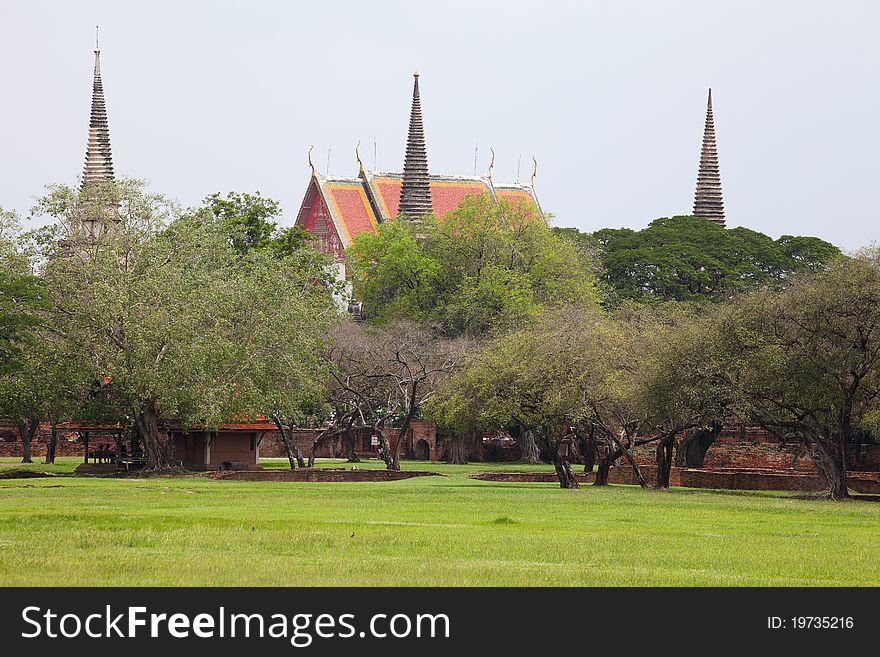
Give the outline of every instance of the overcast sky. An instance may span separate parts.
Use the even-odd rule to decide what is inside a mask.
[[[47,182],[76,183],[83,166],[90,102],[95,24],[100,24],[103,75],[116,175],[148,179],[152,188],[191,206],[212,192],[257,191],[282,201],[286,223],[293,222],[309,178],[306,151],[312,143],[317,166],[336,175],[356,176],[354,145],[360,140],[364,164],[373,167],[375,138],[378,168],[401,171],[414,72],[419,69],[430,170],[437,173],[474,174],[474,146],[479,143],[478,172],[486,171],[490,146],[496,151],[495,181],[511,181],[528,179],[532,154],[538,159],[537,191],[544,209],[555,214],[554,224],[590,230],[610,226],[644,227],[653,218],[691,212],[708,87],[712,87],[722,181],[728,226],[742,225],[771,234],[815,234],[850,250],[880,240],[877,155],[880,150],[880,4],[877,0],[600,2],[362,1],[315,2],[60,2],[2,0],[0,7],[0,55],[2,62],[0,205],[26,214]]]

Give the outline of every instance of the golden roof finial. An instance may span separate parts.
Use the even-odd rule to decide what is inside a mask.
[[[486,177],[490,179],[491,179],[491,173],[494,166],[495,155],[494,151],[490,146],[491,158],[490,163],[486,173]]]
[[[355,149],[356,153],[356,159],[359,166],[359,176],[362,176],[364,173],[364,166],[359,154],[360,141],[358,141]]]
[[[312,161],[311,157],[311,153],[313,149],[313,145],[310,145],[308,151],[307,158],[308,156],[308,163],[311,169],[313,177],[314,176],[316,176],[316,169]]]
[[[530,179],[530,185],[533,189],[534,187],[535,180],[537,173],[537,162],[534,156],[532,156],[533,164],[533,170]]]

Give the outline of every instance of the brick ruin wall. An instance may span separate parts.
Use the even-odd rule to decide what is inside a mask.
[[[670,473],[670,485],[692,488],[741,490],[781,490],[817,493],[827,487],[824,481],[816,473],[798,472],[787,473],[763,471],[723,471],[691,470],[673,467]],[[474,475],[474,479],[509,482],[542,482],[558,484],[556,472],[487,472]],[[880,472],[851,473],[847,479],[848,487],[857,492],[867,494],[880,494]],[[637,485],[638,481],[630,466],[624,464],[609,471],[609,484]],[[656,479],[656,467],[647,465],[639,469],[650,486]],[[575,477],[582,484],[592,484],[596,474],[575,471]]]
[[[764,431],[752,429],[741,429],[723,432],[707,452],[703,467],[703,471],[754,470],[791,471],[812,474],[815,470],[812,460],[799,445],[783,445]],[[425,444],[429,461],[445,460],[449,445],[430,422],[415,421],[405,440],[402,450],[403,458],[414,458],[420,441],[425,441],[420,456],[425,456]],[[515,461],[520,457],[517,448],[497,448],[484,444],[481,435],[476,434],[466,437],[465,449],[468,460],[474,462]],[[849,468],[852,472],[880,472],[880,444],[862,445],[859,455],[851,450]],[[0,421],[0,457],[21,457],[21,444],[16,427],[11,422]],[[259,445],[260,457],[285,457],[286,453],[278,431],[264,432]],[[77,441],[74,433],[59,431],[56,453],[59,456],[82,456],[82,444]],[[369,430],[357,432],[354,440],[356,453],[361,458],[378,456],[377,448],[372,442]],[[331,440],[322,441],[316,453],[319,458],[343,457],[345,450],[341,436]],[[45,456],[50,436],[50,427],[45,423],[39,429],[32,443],[32,454],[35,459]],[[298,429],[293,433],[303,455],[308,456],[311,446],[320,431],[313,429]],[[655,465],[655,445],[643,445],[635,450],[637,462],[648,467]],[[92,437],[92,443],[113,443],[109,436]],[[396,437],[393,430],[388,432],[392,445]]]
[[[732,469],[749,470],[757,469],[814,473],[816,469],[813,460],[800,444],[784,444],[764,430],[752,428],[723,431],[706,453],[702,469],[707,471]],[[880,444],[862,444],[858,451],[853,447],[849,451],[848,471],[880,472]],[[641,465],[651,466],[656,464],[656,446],[652,444],[638,446],[634,451],[637,462]]]
[[[0,420],[0,457],[22,457],[22,446],[17,428],[14,424],[7,421]],[[74,436],[67,432],[59,431],[56,449],[56,456],[82,456],[82,444],[73,440]],[[31,445],[32,456],[36,459],[38,457],[44,457],[50,440],[51,430],[48,424],[42,424],[35,435]],[[112,439],[107,438],[106,443],[112,443]]]

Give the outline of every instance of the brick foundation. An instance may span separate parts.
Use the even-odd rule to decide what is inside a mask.
[[[349,470],[334,468],[305,468],[292,470],[232,471],[217,472],[207,475],[213,479],[244,481],[278,481],[301,482],[366,482],[393,481],[425,476],[443,476],[436,473],[407,471],[371,470]]]
[[[811,492],[819,492],[825,488],[825,482],[815,474],[792,471],[728,470],[715,471],[674,468],[670,471],[670,485],[678,487],[741,490],[781,490]],[[487,472],[474,475],[474,479],[501,482],[559,482],[555,472]],[[856,492],[866,494],[880,494],[880,473],[859,473],[851,473],[847,479],[848,488]],[[637,485],[638,481],[629,467],[613,467],[609,473],[609,483]],[[656,479],[656,467],[640,466],[640,471],[648,484],[653,485]],[[595,473],[574,472],[578,483],[592,484],[595,479]]]

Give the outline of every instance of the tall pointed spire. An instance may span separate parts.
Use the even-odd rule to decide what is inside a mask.
[[[100,52],[96,29],[96,39],[94,73],[90,121],[87,148],[82,183],[83,190],[88,185],[94,183],[114,180],[114,174],[111,155],[109,129],[100,66]]]
[[[419,75],[417,71],[414,75],[413,97],[403,175],[403,181],[399,206],[399,213],[413,220],[417,220],[432,212],[432,207],[429,183],[426,147],[421,112],[419,88]]]
[[[725,219],[713,115],[711,89],[709,89],[706,119],[694,203],[693,215],[713,221],[722,227],[725,227]]]

